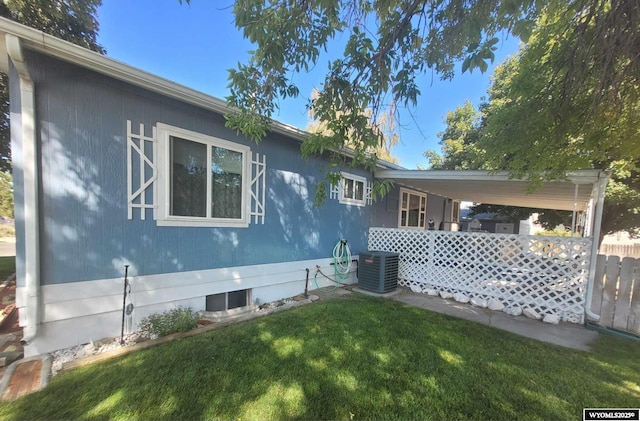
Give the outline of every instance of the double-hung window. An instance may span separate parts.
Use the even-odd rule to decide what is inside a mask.
[[[401,188],[400,191],[399,228],[425,229],[426,209],[426,194]]]
[[[365,187],[367,182],[366,178],[351,174],[342,172],[342,183],[339,198],[339,203],[361,206],[365,206],[366,202]]]
[[[248,193],[250,162],[249,147],[187,130],[159,123],[158,130],[160,167],[158,172],[160,204],[158,225],[181,226],[244,227],[248,226]]]

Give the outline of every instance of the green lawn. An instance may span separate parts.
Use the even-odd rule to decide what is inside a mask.
[[[592,353],[576,351],[531,340],[485,326],[402,305],[397,302],[354,294],[350,297],[315,303],[132,354],[121,359],[98,364],[57,376],[44,391],[0,406],[0,419],[176,419],[273,420],[296,419],[397,419],[446,420],[457,419],[494,420],[581,419],[583,407],[640,407],[640,344],[606,336],[601,336]]]
[[[15,273],[15,256],[9,257],[0,257],[0,282],[4,281],[7,277],[14,273]]]

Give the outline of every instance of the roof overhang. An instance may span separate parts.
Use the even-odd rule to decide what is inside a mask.
[[[0,18],[0,69],[8,74],[8,60],[6,52],[5,37],[7,33],[14,35],[21,39],[22,47],[74,64],[151,91],[209,110],[219,113],[225,113],[230,110],[225,101],[184,86],[136,68],[121,62],[32,28],[25,26],[4,18]],[[273,130],[299,140],[303,138],[306,132],[284,123],[273,121]]]
[[[9,69],[9,63],[6,44],[6,35],[10,34],[19,38],[23,47],[91,70],[179,101],[221,114],[232,111],[225,101],[163,78],[87,49],[47,34],[41,31],[25,26],[4,18],[0,18],[0,69],[8,75]],[[294,126],[272,119],[271,130],[294,140],[301,142],[310,134]],[[379,160],[378,168],[396,169],[403,168],[389,162]],[[352,157],[353,151],[346,148],[339,153]]]
[[[425,170],[381,170],[376,172],[376,178],[391,181],[399,185],[453,199],[478,203],[561,210],[573,210],[582,211],[586,209],[594,191],[594,186],[601,177],[609,177],[608,173],[600,170],[580,170],[567,173],[566,178],[561,180],[544,181],[539,188],[531,191],[531,184],[526,180],[512,178],[507,171],[492,172],[486,171],[447,171]]]

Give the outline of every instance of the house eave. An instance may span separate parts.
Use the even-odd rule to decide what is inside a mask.
[[[400,185],[426,192],[458,200],[470,201],[479,203],[549,209],[585,211],[592,196],[594,185],[603,177],[608,177],[608,173],[600,170],[580,170],[568,172],[565,179],[547,180],[536,190],[531,191],[529,181],[522,179],[513,178],[508,171],[470,171],[402,170],[379,170],[375,175],[378,179],[388,180]]]
[[[399,179],[447,180],[476,181],[501,181],[518,180],[511,175],[509,171],[460,170],[411,170],[404,169],[391,171],[385,170],[376,171],[376,176],[379,178],[393,177]],[[599,180],[602,170],[587,170],[581,170],[571,171],[566,174],[566,180],[552,180],[544,182],[562,182],[567,180],[574,184],[592,184]]]
[[[52,36],[38,30],[25,26],[4,18],[0,18],[0,44],[5,51],[0,51],[0,70],[8,73],[8,61],[4,39],[6,34],[13,34],[21,39],[23,47],[91,70],[145,89],[198,107],[207,110],[222,114],[232,111],[225,101],[145,71],[136,68],[114,59]],[[271,130],[295,140],[302,142],[310,133],[287,124],[272,119]],[[379,159],[378,168],[399,169],[404,168]],[[354,152],[344,149],[343,154],[352,157]]]

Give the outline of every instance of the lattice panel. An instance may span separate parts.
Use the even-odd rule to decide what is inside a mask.
[[[584,304],[591,246],[591,238],[576,238],[437,231],[426,231],[380,228],[370,228],[368,250],[396,252],[400,254],[399,275],[399,285],[416,286],[454,293],[462,293],[471,297],[496,298],[506,305],[510,304],[533,309],[542,315],[553,314],[560,316],[562,320],[582,324],[584,317]]]

